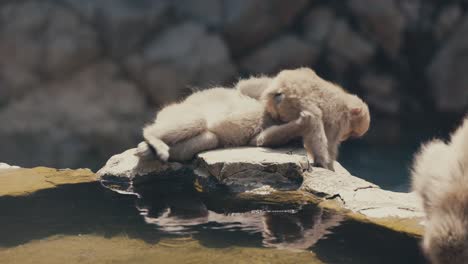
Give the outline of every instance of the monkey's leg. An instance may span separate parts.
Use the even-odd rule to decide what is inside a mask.
[[[176,104],[167,107],[160,111],[154,123],[148,126],[143,129],[143,134],[146,144],[144,143],[139,144],[137,148],[137,156],[144,158],[147,158],[157,156],[160,160],[167,161],[169,157],[169,146],[198,135],[206,129],[206,122],[202,115],[190,106]]]
[[[203,115],[191,105],[186,105],[182,104],[171,105],[161,110],[158,114],[154,123],[144,128],[143,133],[145,139],[156,138],[161,140],[165,143],[170,146],[179,142],[193,137],[201,133],[206,130],[206,121]]]
[[[211,132],[207,131],[199,135],[184,141],[182,141],[170,147],[169,152],[169,160],[176,161],[186,161],[190,160],[197,154],[203,151],[207,150],[214,149],[218,146],[219,142],[217,136]]]
[[[260,133],[251,140],[249,144],[251,145],[258,146],[274,147],[275,146],[283,145],[296,138],[302,136],[306,124],[309,123],[310,114],[302,112],[300,116],[297,120],[291,121],[285,124],[277,125],[269,127]]]

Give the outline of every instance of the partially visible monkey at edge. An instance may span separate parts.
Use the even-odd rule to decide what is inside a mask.
[[[468,117],[466,117],[462,125],[451,137],[450,142],[446,143],[440,140],[434,140],[424,145],[415,157],[412,170],[413,190],[422,198],[423,206],[426,216],[426,224],[422,247],[427,258],[434,264],[463,264],[468,263]]]
[[[180,103],[171,105],[160,111],[154,123],[143,130],[146,142],[139,145],[137,155],[144,157],[150,156],[153,150],[161,160],[189,160],[198,152],[220,147],[251,145],[271,147],[284,144],[297,137],[302,137],[308,154],[313,157],[317,166],[333,170],[333,161],[336,160],[339,143],[347,138],[362,136],[369,128],[370,118],[367,105],[356,96],[347,93],[339,87],[319,78],[312,69],[301,68],[294,70],[284,70],[274,78],[252,78],[243,82],[250,92],[261,90],[261,100],[256,100],[254,96],[245,96],[233,89],[219,88],[210,89],[195,93]]]
[[[242,80],[236,85],[236,89],[247,96],[264,101],[268,110],[275,118],[285,122],[289,122],[297,117],[301,111],[308,111],[310,123],[303,135],[304,145],[308,152],[312,154],[316,163],[329,169],[333,170],[333,163],[337,158],[339,144],[350,137],[362,137],[370,127],[370,116],[367,104],[355,95],[350,94],[340,87],[319,77],[313,70],[305,68],[294,70],[286,70],[279,73],[275,78],[261,77]]]

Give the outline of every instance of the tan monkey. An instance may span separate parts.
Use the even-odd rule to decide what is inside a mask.
[[[144,141],[137,146],[137,155],[144,158],[155,156],[164,161],[186,161],[192,159],[194,155],[200,152],[216,148],[251,145],[258,146],[257,137],[262,139],[261,145],[267,146],[285,143],[293,137],[297,137],[304,128],[308,118],[307,114],[303,113],[295,120],[281,124],[271,117],[262,102],[241,94],[234,89],[220,88],[213,88],[194,93],[181,102],[167,106],[158,113],[155,122],[143,128]]]
[[[220,147],[251,145],[270,147],[284,144],[295,138],[303,137],[305,147],[318,166],[333,170],[333,161],[336,160],[339,143],[349,137],[362,136],[369,128],[370,117],[367,105],[358,98],[345,92],[339,87],[320,78],[311,69],[302,68],[294,70],[285,70],[272,79],[267,77],[255,78],[239,82],[237,89],[215,88],[195,93],[180,103],[171,105],[160,111],[154,123],[143,129],[146,142],[139,145],[137,155],[148,158],[153,152],[162,160],[184,161],[190,159],[199,152]],[[262,89],[261,100],[255,100],[255,96],[243,96],[238,90],[242,90],[245,84],[245,91]],[[267,88],[261,86],[267,84]]]
[[[450,142],[446,143],[440,140],[434,140],[424,145],[415,157],[412,170],[413,190],[422,198],[423,206],[426,216],[426,226],[422,246],[424,253],[433,264],[457,264],[468,263],[468,118],[465,118],[463,125],[451,136]]]
[[[285,70],[281,72],[274,78],[263,77],[247,79],[238,83],[236,87],[240,92],[250,97],[262,100],[265,104],[268,112],[276,119],[287,122],[297,119],[301,112],[307,112],[309,123],[305,130],[301,130],[305,148],[314,158],[315,163],[319,166],[333,170],[333,162],[337,159],[339,143],[351,137],[362,137],[370,127],[370,117],[368,106],[358,97],[348,93],[338,86],[321,78],[312,70],[308,68],[300,68],[293,70]],[[261,136],[257,141],[262,142]]]

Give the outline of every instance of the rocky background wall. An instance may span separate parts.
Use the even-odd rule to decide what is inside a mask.
[[[324,77],[334,81],[365,98],[371,106],[377,125],[380,118],[401,120],[402,116],[419,119],[438,114],[461,115],[468,107],[468,1],[406,0],[195,0],[35,0],[2,0],[0,6],[0,160],[24,166],[46,165],[57,167],[98,167],[112,154],[135,145],[140,139],[140,127],[153,117],[156,109],[187,94],[194,87],[207,87],[219,84],[232,85],[239,76],[263,73],[272,74],[281,69],[302,66],[312,66]]]

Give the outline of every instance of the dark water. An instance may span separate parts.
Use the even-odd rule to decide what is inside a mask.
[[[141,199],[131,196],[123,196],[107,190],[95,183],[64,186],[58,189],[39,191],[27,197],[0,197],[0,248],[13,248],[35,240],[57,235],[79,236],[86,234],[96,234],[110,238],[122,234],[154,245],[166,238],[190,236],[206,248],[219,249],[235,246],[258,248],[270,248],[312,251],[322,262],[335,264],[344,263],[354,264],[379,263],[424,263],[418,247],[419,240],[403,234],[398,234],[377,226],[369,225],[346,219],[342,216],[329,211],[312,206],[282,205],[259,202],[243,206],[231,203],[227,200],[198,193],[191,187],[175,188],[162,186],[142,195]],[[163,259],[157,263],[164,263]]]
[[[371,138],[373,134],[385,134],[386,130],[391,130],[395,135],[388,138],[382,137],[377,140],[351,140],[344,143],[340,150],[340,163],[354,175],[375,183],[385,189],[402,192],[406,192],[410,190],[410,170],[414,155],[419,149],[422,144],[434,138],[440,138],[447,139],[451,131],[455,129],[459,123],[458,119],[445,119],[434,121],[429,118],[426,120],[401,122],[395,129],[395,124],[374,124],[374,126],[380,126],[380,128],[371,127],[369,133]]]

